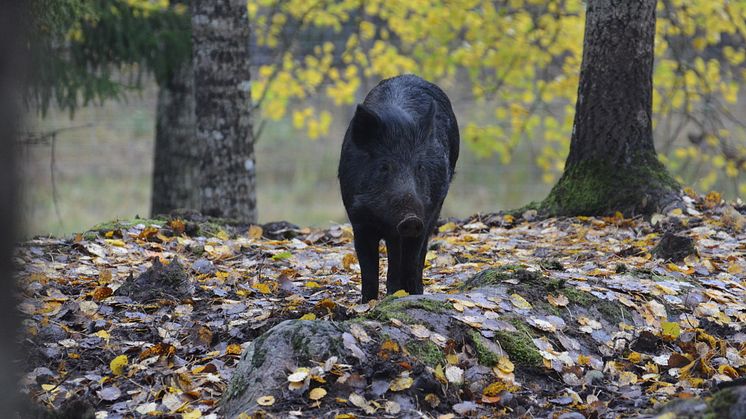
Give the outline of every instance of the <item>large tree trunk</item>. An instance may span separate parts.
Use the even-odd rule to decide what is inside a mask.
[[[679,186],[669,175],[657,158],[652,136],[652,74],[653,70],[656,0],[589,0],[587,8],[583,56],[570,151],[563,175],[541,207],[546,213],[558,215],[595,215],[620,211],[627,215],[652,213],[679,202]]]
[[[196,0],[191,2],[192,20],[193,64],[195,89],[196,137],[201,145],[200,191],[201,209],[207,215],[230,218],[249,223],[256,222],[255,162],[250,110],[249,31],[246,0]]]
[[[187,61],[173,74],[171,78],[159,87],[156,118],[155,152],[151,204],[151,215],[166,214],[177,209],[199,209],[199,186],[200,144],[195,137],[194,79],[191,61]]]

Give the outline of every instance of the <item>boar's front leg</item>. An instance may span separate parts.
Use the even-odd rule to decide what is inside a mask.
[[[378,271],[379,273],[379,254],[378,249],[380,240],[379,236],[367,228],[353,225],[354,237],[354,244],[361,270],[362,282],[362,301],[366,302],[370,300],[378,298],[379,286]]]
[[[399,290],[404,289],[402,281],[402,268],[401,239],[398,237],[385,238],[387,253],[388,264],[387,279],[387,294],[392,294]]]
[[[402,274],[401,279],[404,290],[411,294],[423,294],[422,273],[424,265],[424,255],[422,249],[427,239],[426,234],[419,237],[402,238],[401,253],[401,270]]]

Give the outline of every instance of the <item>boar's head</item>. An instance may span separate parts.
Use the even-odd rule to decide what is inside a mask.
[[[353,144],[359,151],[354,170],[358,176],[357,186],[354,197],[353,209],[374,217],[388,233],[409,237],[420,236],[424,231],[431,215],[437,211],[433,206],[440,194],[444,194],[443,185],[447,187],[448,167],[446,154],[442,144],[434,138],[435,102],[431,102],[429,107],[418,113],[413,111],[407,112],[396,106],[374,107],[359,104],[350,126],[350,133]]]

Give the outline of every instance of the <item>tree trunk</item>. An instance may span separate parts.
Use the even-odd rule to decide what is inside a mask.
[[[165,82],[159,88],[156,116],[155,150],[151,205],[151,215],[167,214],[176,209],[199,209],[199,188],[200,144],[195,137],[195,127],[194,82],[191,61],[187,61]]]
[[[256,205],[254,145],[250,115],[249,27],[246,2],[242,0],[196,0],[191,2],[192,20],[193,66],[195,88],[196,136],[201,146],[200,189],[200,203],[202,212],[207,215],[229,218],[248,223],[256,222],[257,216]]]
[[[570,151],[563,175],[541,206],[545,213],[556,215],[597,215],[620,211],[626,215],[649,214],[677,204],[679,200],[679,187],[659,161],[654,147],[652,131],[652,74],[653,70],[656,0],[589,0],[587,8],[583,56]]]

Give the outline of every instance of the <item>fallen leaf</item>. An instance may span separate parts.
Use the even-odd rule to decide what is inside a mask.
[[[113,359],[110,363],[110,369],[114,375],[123,375],[125,371],[125,368],[128,364],[128,357],[125,355],[119,355]]]
[[[317,401],[321,399],[325,396],[326,396],[327,392],[326,390],[320,387],[319,387],[312,389],[309,394],[309,398],[310,400]]]

